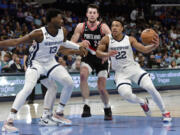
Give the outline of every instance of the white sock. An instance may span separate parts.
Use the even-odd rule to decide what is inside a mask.
[[[110,108],[111,106],[109,103],[108,104],[104,104],[104,108]]]
[[[59,104],[56,111],[58,113],[62,113],[64,110],[64,106],[61,104]]]
[[[87,99],[83,99],[84,106],[85,104],[88,105],[89,105],[89,100]]]
[[[8,116],[7,120],[15,120],[16,116],[16,113],[12,112],[10,112]]]
[[[45,118],[52,115],[52,111],[47,109],[45,109],[44,108],[42,117]]]

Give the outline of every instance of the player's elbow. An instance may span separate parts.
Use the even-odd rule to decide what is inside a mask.
[[[100,51],[98,50],[96,50],[96,56],[99,58],[101,58]]]
[[[149,50],[145,48],[145,50],[144,48],[142,52],[146,54],[150,52]]]
[[[12,46],[16,46],[20,44],[21,43],[17,40],[19,39],[13,39]]]

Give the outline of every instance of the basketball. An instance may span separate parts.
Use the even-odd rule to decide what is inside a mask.
[[[152,44],[153,37],[155,36],[156,32],[152,29],[146,29],[142,31],[141,35],[141,39],[144,44]]]

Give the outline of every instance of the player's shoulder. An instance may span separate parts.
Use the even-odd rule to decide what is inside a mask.
[[[100,40],[105,43],[109,43],[110,37],[110,35],[106,35]]]
[[[37,29],[34,29],[31,33],[36,35],[39,36],[43,35],[43,32],[41,28]]]
[[[77,28],[82,29],[84,26],[84,22],[80,22],[82,23],[78,23],[76,27]]]
[[[109,27],[105,22],[101,22],[101,27]]]
[[[37,42],[41,42],[43,39],[43,32],[41,28],[40,29],[36,29],[32,31],[29,35],[29,36]]]

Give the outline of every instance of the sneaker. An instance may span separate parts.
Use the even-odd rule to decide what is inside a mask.
[[[148,99],[146,97],[146,103],[142,105],[141,106],[141,107],[146,115],[147,116],[151,116],[151,112],[148,105],[149,103]]]
[[[107,108],[104,108],[104,114],[105,112],[104,119],[105,120],[112,120],[112,114],[111,107]]]
[[[5,121],[3,127],[2,128],[2,132],[7,132],[12,133],[19,132],[18,128],[14,127],[13,121]]]
[[[172,118],[171,117],[170,112],[169,112],[162,114],[163,116],[163,122],[171,122]]]
[[[72,121],[68,119],[64,118],[63,113],[59,113],[55,112],[52,117],[52,121],[53,119],[56,123],[57,122],[67,125],[71,125],[72,123]]]
[[[83,108],[83,112],[81,116],[82,117],[91,117],[90,107],[89,106],[85,104]]]
[[[44,118],[42,117],[40,118],[39,123],[40,126],[56,126],[59,124],[57,122],[53,121],[51,116],[49,116],[45,117]]]

